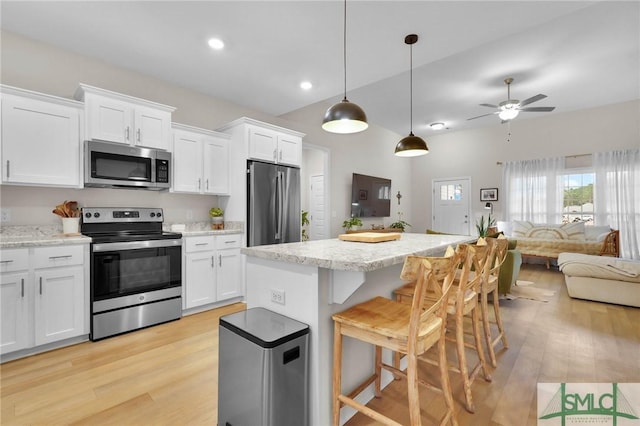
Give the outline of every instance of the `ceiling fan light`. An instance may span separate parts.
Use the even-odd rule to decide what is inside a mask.
[[[519,113],[519,110],[515,109],[504,109],[498,113],[499,117],[504,121],[511,120],[517,117]]]
[[[395,156],[406,157],[414,157],[428,154],[429,150],[427,145],[425,141],[421,138],[416,136],[411,132],[408,136],[400,140],[396,146],[395,151]]]
[[[430,126],[433,130],[440,130],[444,128],[445,126],[446,125],[442,122],[433,122],[435,123],[431,123]]]
[[[335,104],[329,108],[326,112],[323,120],[322,129],[326,131],[334,133],[347,134],[355,133],[363,131],[368,128],[367,118],[364,112],[357,104],[350,102],[345,98],[340,102]]]

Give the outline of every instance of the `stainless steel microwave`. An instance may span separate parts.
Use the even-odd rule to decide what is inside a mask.
[[[166,190],[170,188],[171,165],[171,153],[165,151],[147,148],[136,147],[128,145],[91,140],[85,142],[85,172],[84,187],[123,188],[157,190]]]

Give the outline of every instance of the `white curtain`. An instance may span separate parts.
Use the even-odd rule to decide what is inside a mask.
[[[564,157],[541,159],[505,162],[503,169],[503,187],[505,191],[506,198],[505,221],[526,220],[536,223],[561,223],[563,203],[563,193],[561,176],[564,169],[565,162]]]
[[[596,175],[594,196],[596,209],[595,224],[607,224],[620,231],[620,254],[622,258],[640,259],[639,243],[640,235],[640,149],[595,153],[593,157],[593,162]]]

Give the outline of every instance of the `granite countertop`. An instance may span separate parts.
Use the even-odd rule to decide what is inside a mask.
[[[79,234],[66,235],[62,233],[62,227],[59,225],[15,225],[0,227],[0,248],[5,249],[57,245],[90,244],[92,238]],[[244,232],[243,222],[233,222],[225,223],[225,230],[212,230],[209,222],[196,222],[186,224],[185,230],[180,232],[184,237],[193,236],[239,234]],[[164,229],[170,231],[170,225],[165,224]]]
[[[87,244],[91,243],[91,238],[79,234],[63,235],[61,226],[57,225],[43,225],[39,226],[21,225],[15,226],[0,227],[0,248],[17,248],[56,245],[64,245]]]
[[[212,230],[210,222],[195,222],[178,225],[184,225],[185,229],[183,230],[176,230],[172,229],[172,226],[177,224],[167,224],[165,223],[163,227],[165,231],[180,232],[184,237],[195,236],[217,235],[240,234],[244,233],[244,227],[242,222],[233,222],[229,221],[224,224],[225,229],[221,230]]]
[[[459,243],[475,241],[476,237],[457,235],[442,235],[402,233],[399,240],[375,243],[352,242],[333,239],[251,247],[243,248],[241,252],[247,256],[298,264],[316,266],[329,269],[367,272],[383,268],[404,262],[405,257],[409,255],[436,256],[442,255],[449,245],[454,246]]]

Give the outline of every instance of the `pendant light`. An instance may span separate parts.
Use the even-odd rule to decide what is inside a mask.
[[[412,129],[412,84],[413,80],[412,73],[412,47],[418,40],[418,36],[415,34],[410,34],[405,37],[405,43],[410,46],[410,134],[399,141],[395,149],[395,155],[403,157],[413,157],[428,154],[429,152],[426,142],[421,138],[413,134]]]
[[[322,128],[326,131],[334,133],[348,134],[363,131],[368,128],[366,115],[362,109],[357,105],[348,101],[346,95],[346,37],[346,25],[347,19],[346,15],[347,11],[345,0],[344,5],[343,40],[343,57],[344,79],[344,97],[342,101],[331,106],[326,112],[323,121]]]

